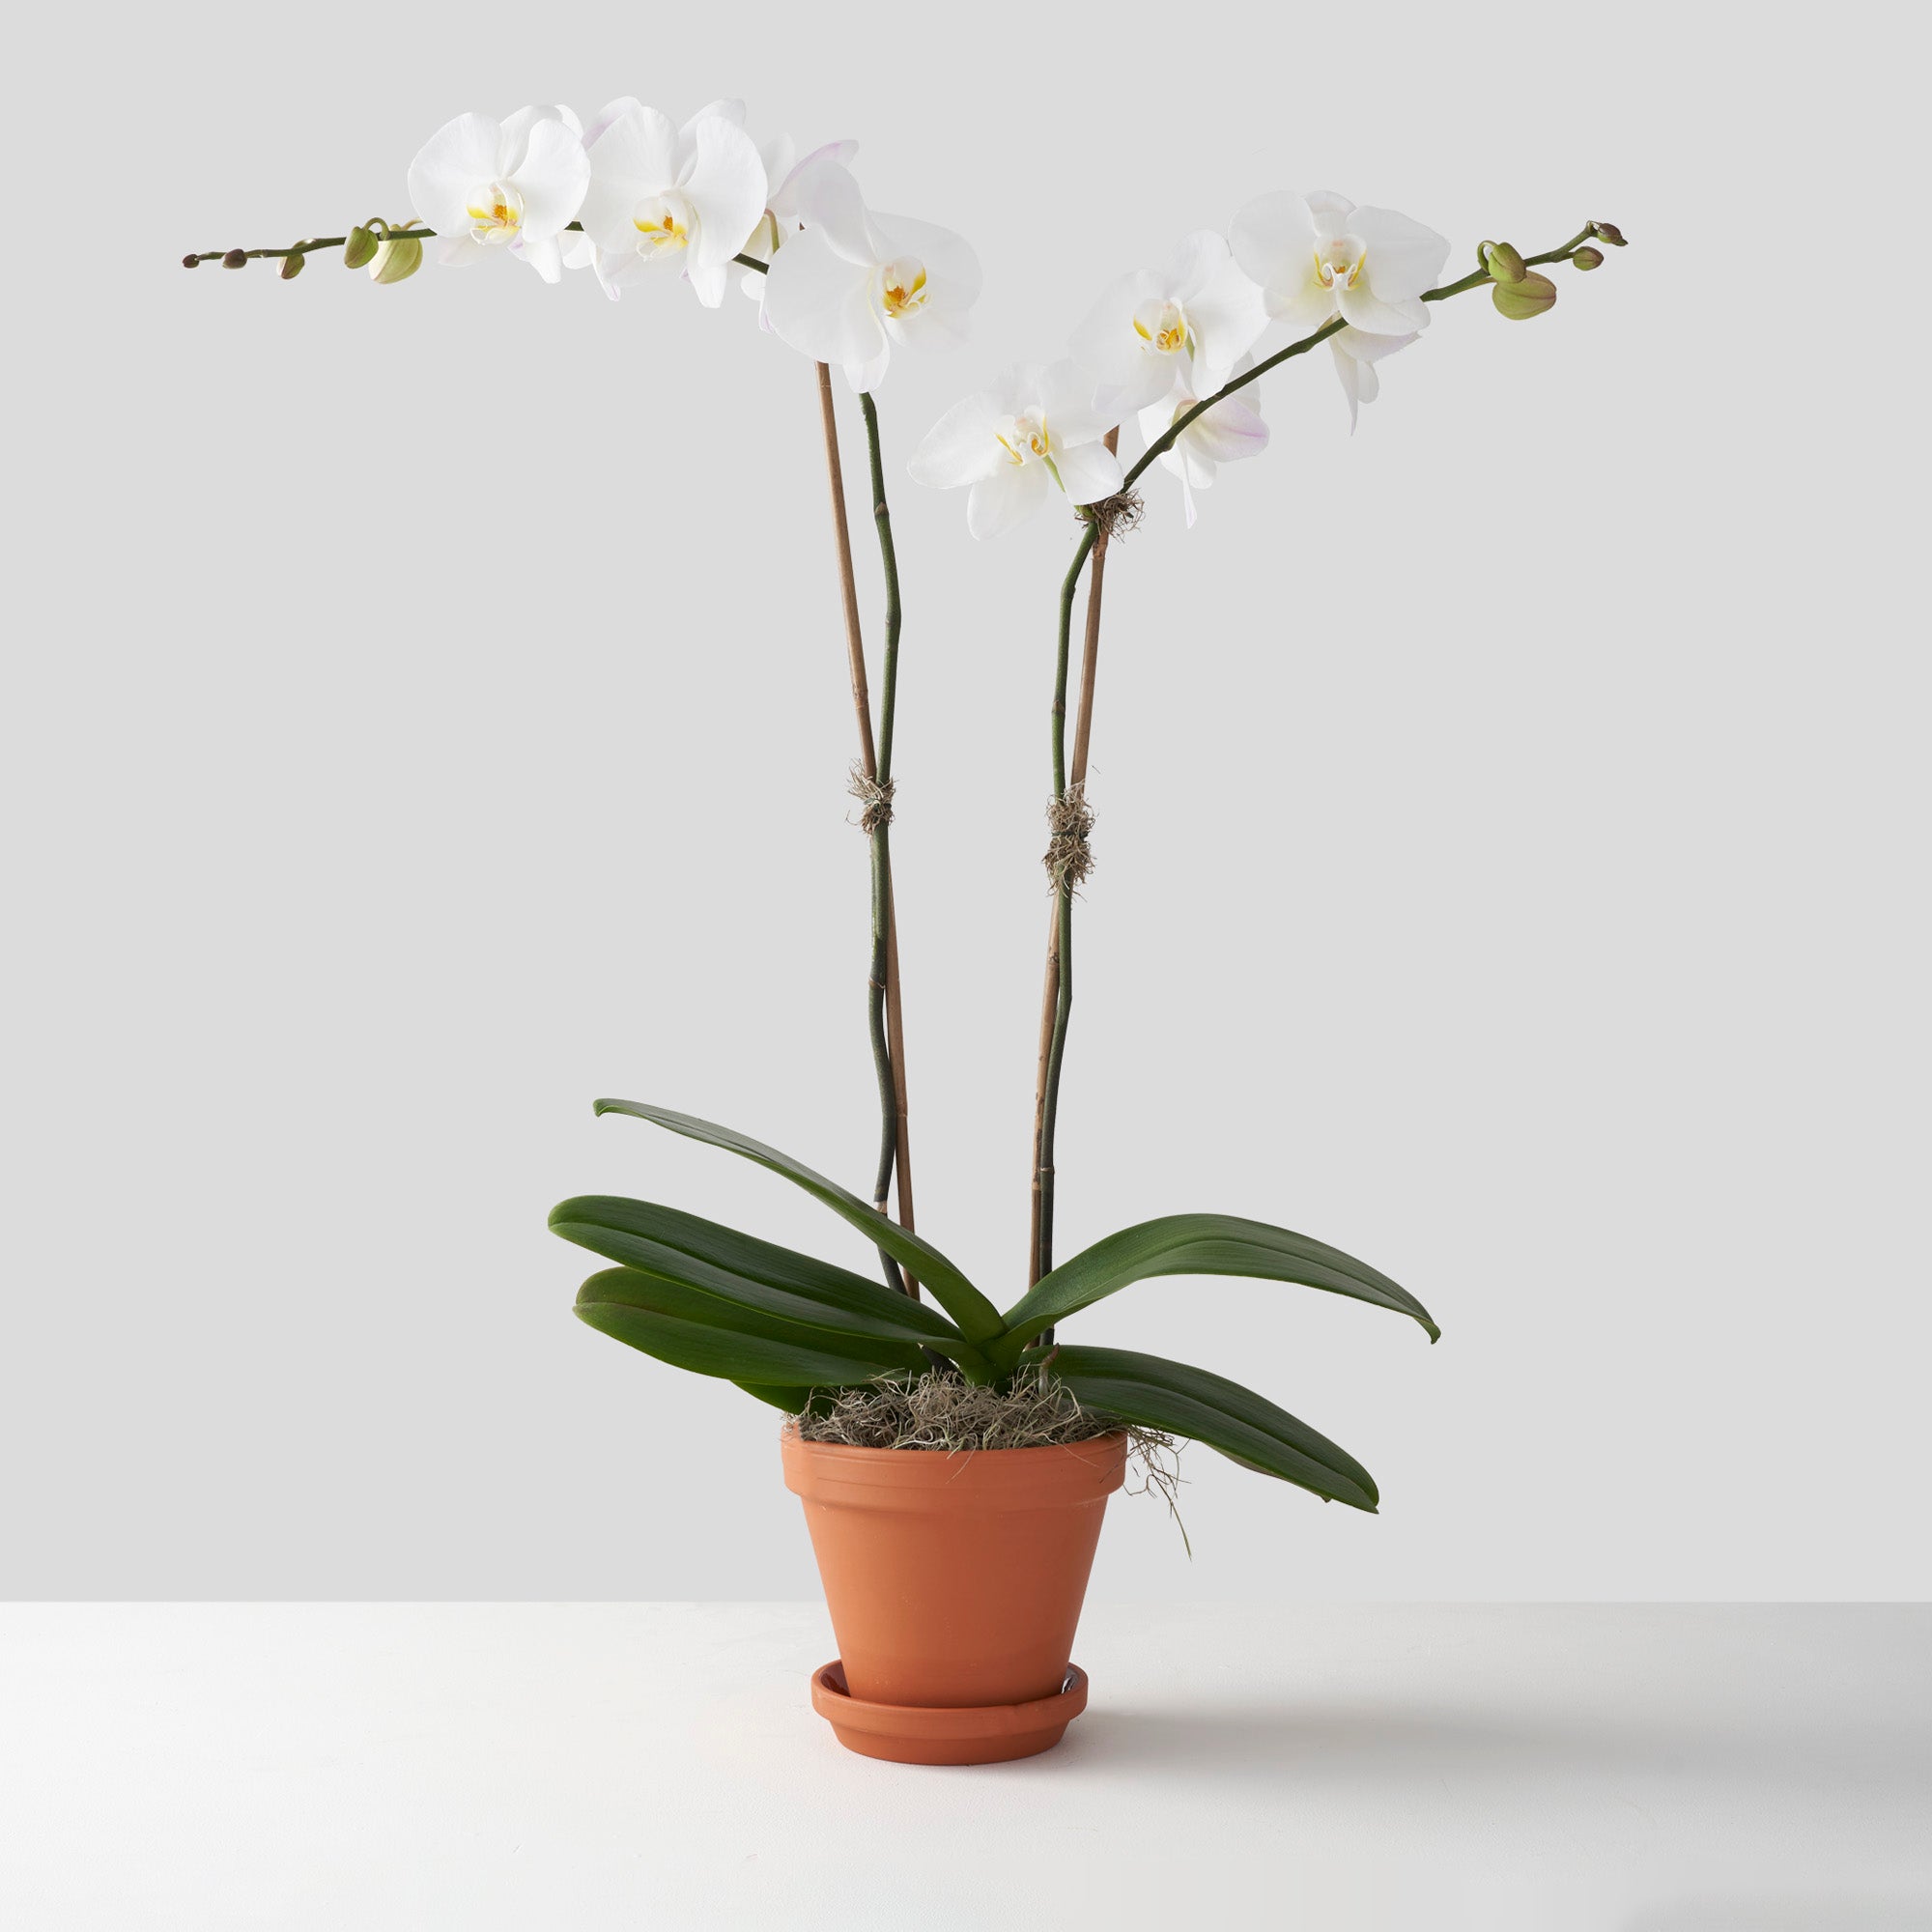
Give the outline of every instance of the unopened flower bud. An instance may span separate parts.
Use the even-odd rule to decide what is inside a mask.
[[[1483,251],[1484,260],[1493,281],[1499,284],[1515,285],[1522,281],[1527,271],[1520,253],[1510,243],[1485,243]]]
[[[223,268],[231,270],[238,270],[244,267],[247,259],[245,252],[239,248],[233,248],[222,255],[221,260]]]
[[[1581,246],[1574,252],[1572,259],[1577,270],[1585,271],[1595,270],[1603,265],[1605,258],[1601,251],[1591,246]]]
[[[306,258],[302,253],[291,253],[283,259],[279,271],[280,278],[284,280],[292,280],[302,271]]]
[[[1505,318],[1513,320],[1532,319],[1548,310],[1557,299],[1557,289],[1553,282],[1540,273],[1526,270],[1521,280],[1516,283],[1496,283],[1492,290],[1494,306]]]
[[[197,254],[190,253],[182,258],[182,265],[186,268],[191,269],[198,267],[201,257]]]
[[[351,229],[345,242],[343,254],[344,267],[354,270],[367,265],[375,255],[379,244],[374,234],[365,227],[357,226]]]
[[[1627,245],[1626,240],[1617,227],[1613,224],[1605,222],[1591,222],[1591,232],[1596,238],[1612,245],[1621,247]]]
[[[420,267],[422,256],[422,242],[414,237],[389,237],[381,243],[369,271],[373,280],[383,284],[396,283],[408,278]]]

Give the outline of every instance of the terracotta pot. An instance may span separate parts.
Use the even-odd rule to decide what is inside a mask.
[[[1122,1484],[1127,1445],[1123,1434],[1050,1448],[965,1452],[869,1450],[803,1441],[789,1429],[781,1436],[785,1481],[802,1499],[841,1658],[814,1675],[814,1701],[851,1749],[908,1762],[986,1762],[1049,1748],[1085,1702],[1085,1676],[1070,1677],[1071,1649],[1108,1494]]]

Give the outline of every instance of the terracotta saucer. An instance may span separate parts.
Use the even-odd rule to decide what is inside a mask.
[[[814,1709],[830,1721],[839,1742],[850,1750],[879,1759],[913,1764],[956,1765],[1001,1762],[1041,1753],[1059,1743],[1068,1723],[1086,1708],[1089,1678],[1077,1665],[1069,1665],[1063,1689],[1054,1695],[1022,1703],[975,1707],[916,1707],[869,1703],[853,1698],[847,1690],[841,1662],[836,1659],[813,1673],[810,1692]]]

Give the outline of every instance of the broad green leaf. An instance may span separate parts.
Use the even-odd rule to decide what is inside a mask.
[[[1375,1514],[1379,1497],[1367,1469],[1337,1445],[1255,1392],[1219,1376],[1166,1359],[1123,1350],[1065,1346],[1047,1352],[1047,1374],[1065,1384],[1083,1406],[1202,1442],[1237,1462],[1334,1500]]]
[[[1009,1333],[992,1352],[1001,1366],[1010,1365],[1019,1347],[1061,1320],[1135,1282],[1159,1276],[1188,1274],[1243,1276],[1291,1282],[1344,1295],[1411,1316],[1435,1341],[1440,1332],[1423,1305],[1390,1278],[1342,1251],[1280,1227],[1225,1215],[1197,1213],[1168,1216],[1137,1225],[1106,1237],[1048,1273],[1006,1315]]]
[[[859,1341],[801,1327],[629,1268],[615,1268],[591,1277],[579,1292],[574,1312],[591,1327],[679,1368],[744,1383],[791,1386],[846,1386],[896,1370],[924,1366],[918,1350],[883,1341],[866,1356],[854,1352]]]
[[[970,1342],[984,1343],[1003,1334],[1005,1325],[996,1308],[947,1258],[921,1236],[902,1228],[857,1196],[787,1155],[726,1127],[661,1108],[619,1099],[604,1098],[595,1102],[595,1112],[624,1114],[655,1123],[679,1134],[729,1151],[781,1175],[833,1209],[913,1274],[929,1291]]]
[[[789,1386],[740,1381],[736,1385],[757,1400],[790,1414],[797,1414],[804,1410],[813,1398],[815,1391],[810,1386]]]
[[[968,1347],[952,1324],[930,1306],[841,1268],[670,1208],[619,1197],[576,1197],[552,1209],[552,1232],[609,1260],[685,1283],[689,1287],[755,1307],[807,1325],[914,1342],[929,1341],[948,1354]]]

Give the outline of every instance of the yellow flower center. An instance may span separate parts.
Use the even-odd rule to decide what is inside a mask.
[[[1315,269],[1321,286],[1328,289],[1352,287],[1361,274],[1366,259],[1366,244],[1356,237],[1345,235],[1318,242],[1314,254]]]
[[[514,242],[521,230],[525,207],[521,194],[508,183],[491,182],[472,191],[466,204],[466,211],[471,221],[470,238],[480,243],[497,245]]]
[[[1008,460],[1014,466],[1020,466],[1032,460],[1051,460],[1052,442],[1042,414],[1037,411],[1029,411],[1006,419],[995,431],[996,439],[1006,451]]]
[[[639,204],[634,213],[634,225],[639,235],[638,250],[647,256],[682,250],[689,245],[694,217],[689,204],[681,194],[669,193],[648,198]]]
[[[926,274],[923,263],[913,258],[901,258],[887,264],[882,271],[882,302],[887,317],[898,319],[917,311],[926,299]]]
[[[1135,310],[1132,321],[1135,333],[1149,351],[1165,355],[1177,354],[1185,347],[1188,332],[1185,315],[1179,304],[1170,299],[1144,303]]]

